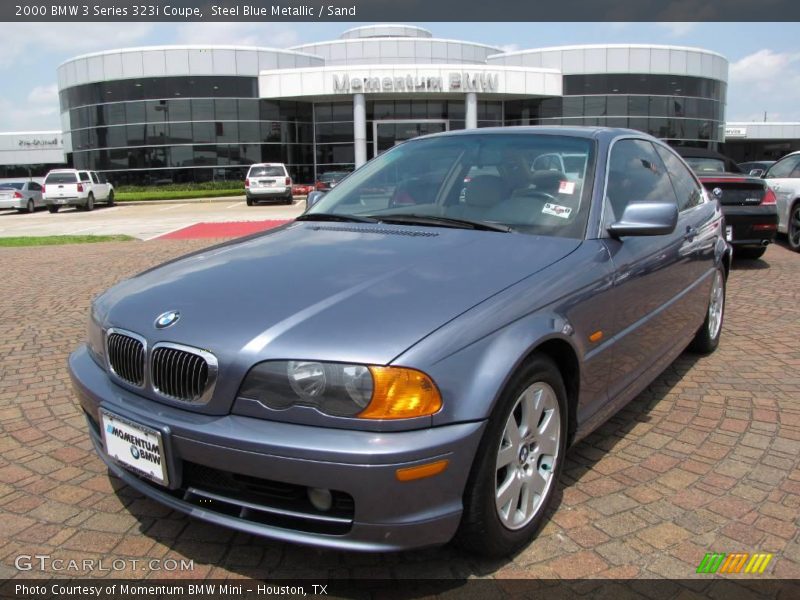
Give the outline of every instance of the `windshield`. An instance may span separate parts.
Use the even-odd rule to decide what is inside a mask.
[[[276,176],[284,176],[284,172],[283,167],[279,166],[264,166],[262,167],[252,167],[248,176],[251,177]]]
[[[45,180],[45,184],[55,184],[74,183],[78,182],[75,173],[67,172],[63,172],[61,173],[50,173]]]
[[[507,226],[518,232],[565,237],[583,238],[591,195],[591,174],[594,163],[594,143],[589,139],[567,136],[539,134],[486,134],[476,133],[420,139],[401,144],[372,160],[326,194],[307,214],[326,214],[380,219],[404,215],[456,219]],[[561,164],[574,167],[569,174],[560,169]]]
[[[22,190],[25,184],[21,182],[0,182],[0,189],[9,189]]]
[[[699,174],[707,172],[713,172],[720,173],[726,171],[725,164],[723,160],[713,158],[683,157],[686,162],[695,172]]]

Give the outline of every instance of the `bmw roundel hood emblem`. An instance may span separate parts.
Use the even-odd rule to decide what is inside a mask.
[[[713,195],[717,198],[721,198],[723,194],[723,190],[719,187],[715,187],[712,191]]]
[[[177,311],[168,311],[163,313],[157,317],[155,323],[155,327],[159,329],[163,329],[169,327],[173,325],[178,321],[180,317],[180,313]]]

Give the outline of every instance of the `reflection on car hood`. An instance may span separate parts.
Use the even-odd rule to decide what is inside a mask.
[[[244,241],[210,249],[153,269],[116,286],[99,299],[98,313],[107,313],[104,325],[133,330],[152,341],[172,341],[209,349],[221,358],[252,364],[252,360],[274,358],[320,359],[385,364],[432,331],[501,290],[568,255],[581,243],[577,240],[455,229],[362,224],[297,222],[285,228]],[[168,310],[178,310],[182,315],[174,326],[159,331],[153,324],[157,316]]]

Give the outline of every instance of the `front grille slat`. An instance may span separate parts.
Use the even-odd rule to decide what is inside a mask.
[[[108,358],[110,366],[117,377],[133,385],[140,387],[144,386],[144,364],[145,346],[143,341],[131,336],[111,329],[107,338]]]
[[[157,344],[153,350],[151,362],[152,383],[155,391],[162,395],[170,398],[188,402],[200,402],[205,400],[214,383],[214,376],[216,372],[216,359],[207,352],[173,344]]]

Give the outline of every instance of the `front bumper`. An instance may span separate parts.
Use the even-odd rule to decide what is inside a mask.
[[[219,416],[203,415],[166,406],[138,396],[114,384],[91,357],[83,345],[69,357],[69,372],[88,422],[91,438],[99,455],[119,478],[146,496],[195,517],[249,533],[281,540],[341,549],[372,551],[402,550],[446,543],[452,538],[460,522],[463,492],[485,422],[472,422],[406,432],[380,433],[295,425],[233,415]],[[153,483],[118,465],[105,451],[98,427],[100,408],[163,433],[170,475],[170,489]],[[287,495],[289,490],[329,489],[350,502],[350,512],[340,512],[335,527],[323,514],[301,502],[291,507],[283,501],[276,504],[264,496],[219,485],[230,476],[276,489]],[[449,459],[448,468],[437,476],[405,482],[397,481],[396,469]]]
[[[725,225],[732,227],[732,236],[729,242],[735,246],[763,246],[773,242],[776,236],[778,220],[777,210],[774,205],[760,206],[745,206],[723,205],[722,209],[725,219]]]

